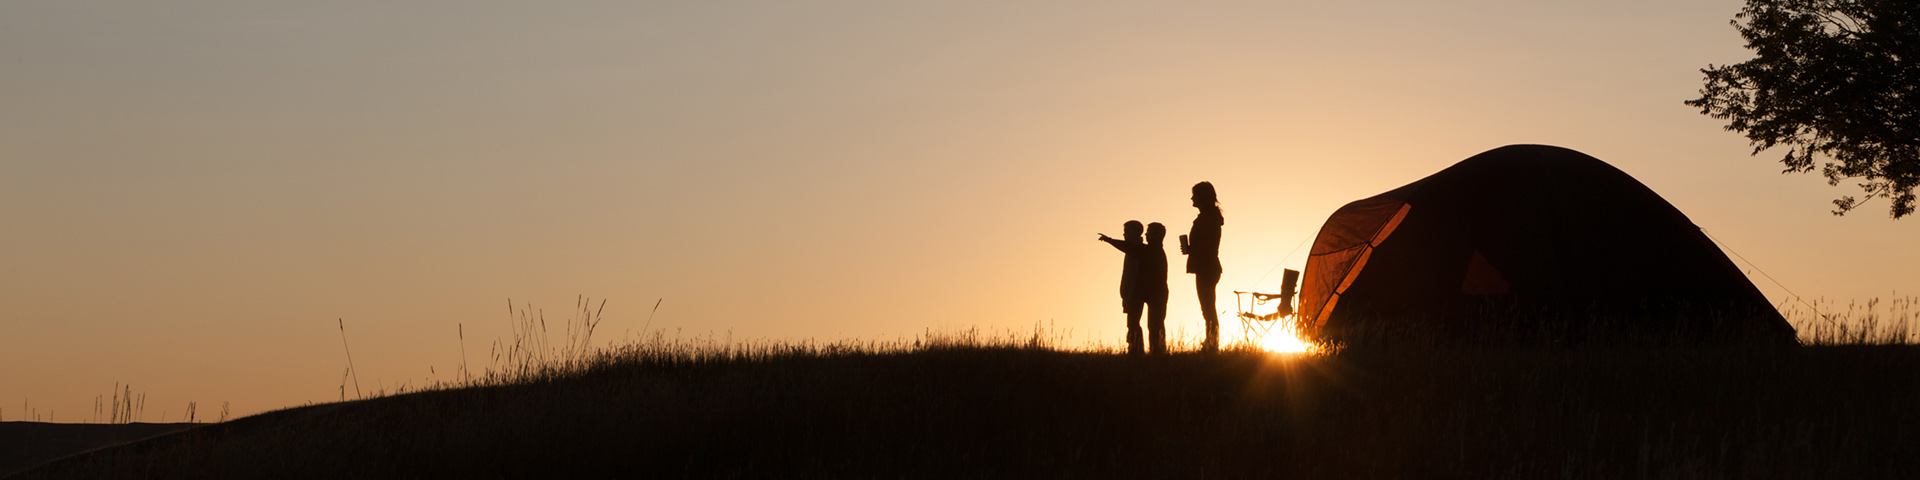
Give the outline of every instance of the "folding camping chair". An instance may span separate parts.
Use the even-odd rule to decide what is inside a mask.
[[[1234,291],[1236,302],[1236,310],[1249,340],[1257,344],[1261,343],[1279,319],[1291,316],[1294,312],[1294,299],[1300,272],[1286,268],[1283,272],[1283,285],[1280,293],[1267,293],[1248,291]],[[1249,307],[1263,306],[1275,301],[1279,302],[1272,313],[1260,314],[1253,312]],[[1246,301],[1241,300],[1243,295],[1247,297]]]

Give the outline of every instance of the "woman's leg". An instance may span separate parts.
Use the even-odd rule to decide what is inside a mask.
[[[1216,288],[1220,278],[1220,273],[1196,273],[1196,288],[1199,302],[1205,324],[1205,338],[1202,345],[1202,352],[1213,352],[1218,350],[1219,327],[1216,308],[1215,295]]]

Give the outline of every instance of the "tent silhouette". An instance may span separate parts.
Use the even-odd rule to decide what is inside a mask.
[[[1305,334],[1323,340],[1359,338],[1363,333],[1410,331],[1470,336],[1547,335],[1558,340],[1582,341],[1596,336],[1685,343],[1713,340],[1795,341],[1793,328],[1719,248],[1680,211],[1633,177],[1600,160],[1570,149],[1539,145],[1512,145],[1481,153],[1405,186],[1342,206],[1327,221],[1316,238],[1308,260],[1299,311]]]

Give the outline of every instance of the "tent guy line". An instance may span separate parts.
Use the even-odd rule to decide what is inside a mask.
[[[1830,316],[1820,312],[1818,308],[1806,301],[1799,295],[1779,282],[1735,250],[1727,243],[1719,240],[1706,229],[1701,227],[1701,232],[1720,246],[1747,264],[1784,291],[1795,300],[1806,306],[1822,319],[1830,324],[1834,323]]]
[[[1280,261],[1275,263],[1273,267],[1268,270],[1262,277],[1254,282],[1253,287],[1257,288],[1264,279],[1269,277],[1273,271],[1278,269],[1284,263],[1303,246],[1315,237],[1309,236],[1304,239]]]

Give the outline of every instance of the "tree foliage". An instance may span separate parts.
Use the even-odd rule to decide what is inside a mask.
[[[1757,56],[1741,64],[1705,67],[1701,98],[1685,102],[1714,118],[1728,120],[1727,130],[1743,132],[1754,146],[1754,155],[1777,146],[1786,148],[1784,172],[1812,172],[1816,156],[1826,158],[1820,169],[1832,186],[1845,179],[1860,179],[1864,197],[1842,196],[1834,201],[1839,216],[1876,197],[1891,200],[1891,216],[1897,219],[1915,212],[1915,182],[1920,179],[1920,114],[1916,113],[1916,90],[1920,77],[1920,0],[1750,0],[1732,22]]]

